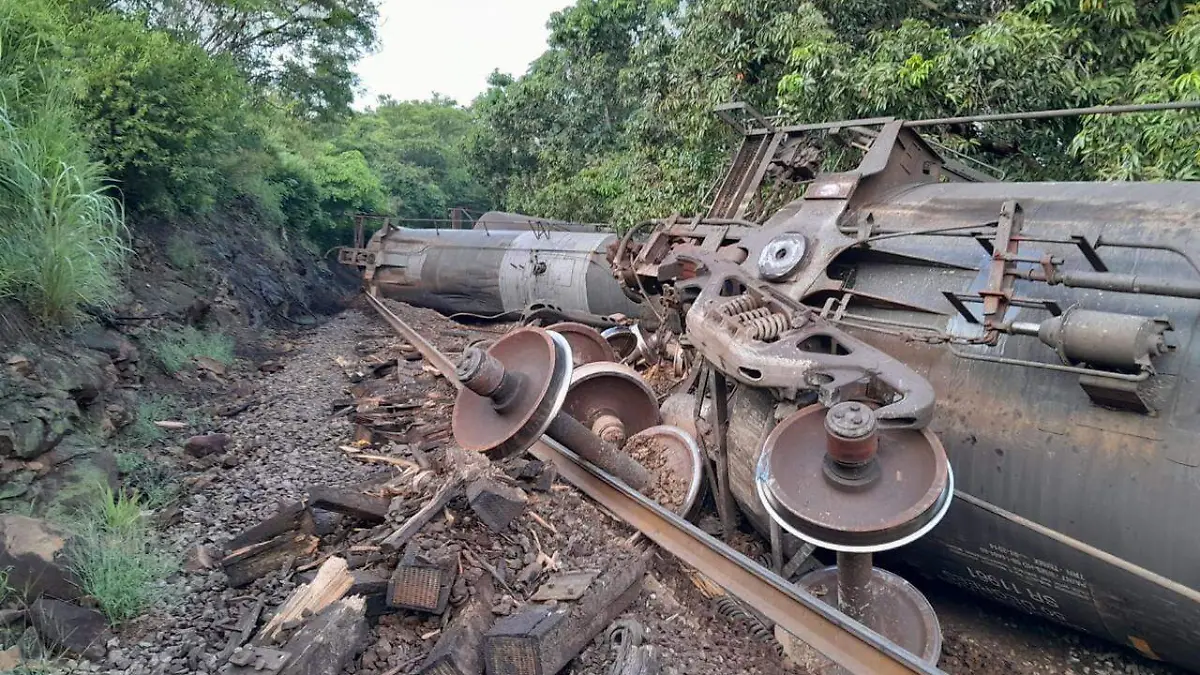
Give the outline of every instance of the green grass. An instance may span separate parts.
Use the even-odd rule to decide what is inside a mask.
[[[111,197],[100,165],[87,160],[88,145],[75,117],[73,88],[57,68],[40,67],[41,39],[24,33],[23,17],[8,13],[0,14],[0,38],[4,39],[0,56],[0,298],[13,298],[46,323],[63,323],[77,318],[83,306],[106,306],[112,303],[120,289],[118,277],[128,253],[123,215],[119,203]]]
[[[51,510],[51,517],[74,536],[74,544],[70,552],[72,568],[80,579],[83,591],[96,599],[100,609],[112,623],[118,624],[137,617],[149,608],[160,593],[157,585],[176,569],[176,561],[157,550],[158,538],[150,524],[148,504],[136,490],[113,490],[100,476],[82,474],[70,491],[71,497]]]
[[[151,340],[151,348],[156,358],[165,371],[170,374],[177,373],[192,364],[195,358],[205,356],[227,365],[232,363],[234,358],[234,343],[231,337],[219,332],[205,332],[189,326],[181,329],[161,332]]]
[[[116,455],[118,469],[122,477],[122,483],[130,489],[143,496],[146,506],[155,509],[159,509],[173,502],[178,497],[179,485],[173,471],[163,463],[154,461],[137,452],[123,452]]]
[[[179,401],[169,396],[157,395],[144,396],[138,401],[136,417],[125,432],[126,437],[130,443],[138,447],[146,447],[167,437],[167,431],[154,424],[155,421],[172,420],[179,414],[182,407]]]

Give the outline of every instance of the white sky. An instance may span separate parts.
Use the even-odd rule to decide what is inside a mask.
[[[364,59],[357,68],[364,91],[359,94],[356,107],[372,106],[380,94],[388,94],[399,100],[426,99],[434,92],[451,97],[464,106],[486,88],[486,78],[495,69],[518,76],[525,72],[529,63],[545,51],[548,32],[545,25],[551,13],[572,4],[574,0],[382,0],[379,33],[381,46],[378,52]]]

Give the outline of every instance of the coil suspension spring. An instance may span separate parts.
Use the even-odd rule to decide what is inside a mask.
[[[783,332],[789,328],[790,322],[787,316],[777,314],[773,314],[769,316],[758,318],[744,325],[738,332],[738,337],[765,341],[774,340]]]
[[[734,322],[741,324],[746,324],[757,319],[766,317],[771,315],[771,310],[767,307],[759,307],[754,309],[734,315],[732,318]]]
[[[758,308],[761,304],[760,300],[756,297],[744,294],[730,299],[720,306],[719,311],[726,316],[733,316],[739,314]]]
[[[716,612],[730,621],[744,625],[757,641],[772,645],[776,652],[783,656],[782,647],[775,639],[774,625],[766,621],[753,612],[747,612],[736,599],[728,595],[720,595],[712,599],[712,603]]]

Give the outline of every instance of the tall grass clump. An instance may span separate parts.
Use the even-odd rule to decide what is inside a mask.
[[[72,534],[74,543],[70,552],[72,568],[80,580],[83,591],[96,599],[100,609],[112,623],[118,624],[137,617],[149,608],[161,593],[160,583],[176,569],[176,562],[159,549],[160,543],[149,521],[150,512],[144,499],[137,491],[113,490],[103,477],[86,473],[77,476],[77,483],[71,486],[69,499],[51,508],[52,518]]]
[[[102,167],[88,159],[88,142],[76,118],[74,87],[64,74],[55,23],[61,20],[50,5],[25,0],[0,0],[0,296],[15,299],[48,324],[72,320],[85,305],[103,307],[113,301],[119,289],[118,275],[127,254],[123,213],[106,186]]]

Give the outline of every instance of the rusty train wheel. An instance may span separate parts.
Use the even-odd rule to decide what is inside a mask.
[[[547,327],[547,329],[561,334],[571,346],[573,362],[576,367],[595,362],[606,361],[610,362],[618,360],[613,348],[596,329],[580,323],[570,322],[560,322]]]
[[[943,448],[936,436],[928,430],[890,429],[878,430],[878,474],[870,483],[854,484],[831,480],[825,468],[828,444],[824,406],[811,406],[797,411],[774,428],[765,441],[756,472],[756,488],[764,508],[784,529],[803,540],[836,551],[868,553],[889,550],[911,542],[928,532],[947,512],[953,493],[953,476]]]
[[[571,379],[572,365],[570,345],[560,334],[532,328],[522,328],[509,333],[490,346],[486,352],[500,361],[506,371],[520,378],[520,385],[505,414],[498,413],[491,400],[464,388],[459,391],[452,417],[452,430],[456,441],[465,449],[484,453],[492,459],[502,459],[522,452],[544,434],[552,418],[560,410]]]

